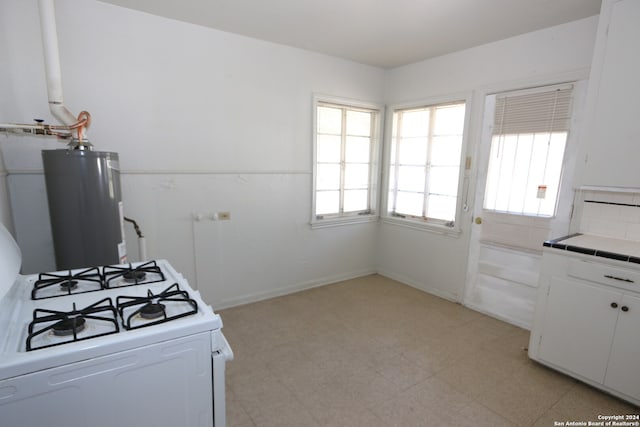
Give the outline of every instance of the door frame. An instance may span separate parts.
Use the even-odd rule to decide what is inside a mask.
[[[577,227],[573,224],[572,213],[578,158],[580,152],[580,141],[584,141],[582,121],[584,113],[589,70],[581,69],[575,71],[528,80],[491,85],[478,89],[474,94],[475,105],[477,109],[474,115],[474,127],[473,150],[474,166],[471,172],[472,179],[469,187],[470,199],[470,217],[471,225],[468,239],[466,275],[463,298],[463,304],[476,310],[522,327],[530,327],[530,323],[515,320],[507,314],[503,314],[475,302],[472,298],[478,276],[478,268],[480,259],[481,229],[475,222],[475,218],[482,216],[491,137],[491,122],[487,118],[487,96],[492,94],[534,87],[566,83],[574,83],[574,96],[570,131],[565,150],[557,211],[550,225],[552,237],[566,234]],[[504,248],[508,250],[527,254],[526,250],[519,251],[515,248]]]

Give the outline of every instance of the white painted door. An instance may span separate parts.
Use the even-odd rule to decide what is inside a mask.
[[[480,139],[476,152],[477,168],[471,235],[464,302],[467,306],[525,328],[531,328],[536,297],[543,242],[548,239],[569,234],[573,197],[572,180],[576,157],[577,131],[569,130],[561,166],[561,177],[557,190],[557,203],[554,214],[546,217],[520,212],[509,212],[514,204],[526,205],[537,198],[540,206],[547,202],[554,194],[543,188],[547,183],[535,175],[544,166],[530,167],[530,173],[518,174],[519,168],[528,167],[529,160],[523,160],[523,150],[508,149],[509,141],[496,141],[494,134],[496,111],[501,112],[498,97],[495,93],[485,95],[484,114]],[[577,118],[583,101],[586,84],[582,81],[572,83],[573,89],[570,126],[576,127]],[[507,198],[496,196],[497,180],[514,185]],[[539,188],[538,192],[532,195],[529,190],[519,190],[516,184],[523,174],[530,182],[522,188]],[[525,141],[530,152],[526,154],[534,158],[539,142]],[[509,169],[509,173],[496,172],[497,168]]]
[[[638,78],[640,71],[640,56],[637,52],[640,38],[640,3],[636,0],[604,1],[600,21],[600,27],[607,26],[605,31],[599,30],[597,44],[600,48],[594,50],[594,61],[592,69],[593,89],[590,100],[593,116],[585,123],[588,129],[585,133],[584,141],[588,146],[588,155],[582,184],[615,187],[637,187],[640,180],[640,170],[637,166],[637,160],[640,155],[640,144],[635,143],[640,135],[640,122],[637,118],[637,113],[640,108],[640,82]]]
[[[546,313],[539,350],[539,358],[599,383],[603,383],[617,319],[622,295],[606,289],[577,282],[552,278],[547,303]]]
[[[638,369],[638,361],[640,361],[640,328],[640,298],[628,295],[624,295],[618,308],[619,312],[611,354],[605,380],[605,385],[628,395],[636,399],[640,399],[640,369]],[[590,322],[595,321],[591,318]]]

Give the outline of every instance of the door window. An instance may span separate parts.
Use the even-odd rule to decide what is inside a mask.
[[[569,130],[572,94],[572,85],[563,85],[497,94],[486,186],[484,201],[484,210],[543,217],[551,217],[555,214],[560,185],[565,148]]]

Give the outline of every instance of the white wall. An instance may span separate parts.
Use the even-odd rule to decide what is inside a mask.
[[[375,271],[375,223],[311,231],[309,226],[311,178],[311,104],[313,92],[378,102],[383,98],[383,71],[372,67],[145,14],[94,1],[55,0],[65,101],[71,111],[89,110],[94,120],[88,135],[97,150],[119,152],[126,215],[138,220],[147,239],[149,257],[167,259],[219,307]],[[47,109],[36,1],[11,0],[0,5],[0,26],[3,32],[3,61],[8,61],[7,93],[0,121],[27,122],[36,116],[52,121]],[[39,150],[56,142],[12,137],[1,142],[9,177],[17,231],[35,228],[44,235],[48,224]],[[52,264],[51,238],[18,233],[28,271],[37,271]],[[192,213],[231,211],[231,221],[194,223]],[[136,244],[133,233],[128,231],[129,254],[135,260]],[[47,239],[45,246],[33,241]]]
[[[562,79],[566,76],[587,75],[591,60],[597,23],[597,16],[581,20],[424,61],[388,71],[386,77],[385,99],[388,104],[400,104],[442,95],[472,92],[470,143],[468,154],[474,157],[473,167],[470,175],[475,176],[477,154],[476,150],[480,135],[484,93],[490,90],[503,90],[536,85],[545,80]],[[462,300],[464,289],[472,211],[471,207],[463,217],[462,234],[458,237],[454,237],[412,230],[385,223],[381,224],[378,249],[378,270],[382,273],[417,287],[454,300]],[[469,193],[472,200],[474,192],[474,181],[472,180]]]
[[[364,224],[316,230],[309,229],[311,176],[311,96],[314,92],[377,102],[400,103],[451,93],[474,92],[470,155],[474,153],[483,103],[478,94],[488,87],[527,85],[541,77],[583,70],[590,65],[597,18],[591,18],[448,55],[386,72],[351,62],[161,18],[93,1],[56,0],[65,100],[71,111],[90,110],[94,120],[88,135],[98,150],[119,152],[126,214],[139,221],[147,238],[149,258],[167,258],[219,308],[300,288],[376,271],[449,298],[461,300],[464,285],[471,215],[464,217],[463,232],[458,239],[385,224]],[[0,46],[2,50],[0,122],[28,122],[32,117],[53,121],[48,113],[36,1],[7,0],[0,4]],[[9,179],[16,232],[25,256],[25,272],[53,269],[53,257],[39,150],[60,146],[51,140],[12,137],[0,139]],[[193,221],[192,214],[231,211],[231,221]],[[136,243],[132,231],[128,230],[129,253],[135,261]]]

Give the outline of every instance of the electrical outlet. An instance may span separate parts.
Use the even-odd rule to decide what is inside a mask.
[[[229,220],[231,219],[231,215],[230,212],[218,212],[218,220]]]

